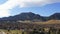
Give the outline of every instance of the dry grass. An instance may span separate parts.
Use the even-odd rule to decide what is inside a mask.
[[[60,24],[60,20],[48,20],[50,21],[42,22],[35,22],[32,24],[43,24],[41,25],[46,24]]]
[[[7,34],[22,34],[22,31],[20,30],[13,30],[7,31],[9,30],[0,29],[0,32],[4,32],[5,34],[9,33]],[[27,33],[25,32],[24,32],[25,34]]]

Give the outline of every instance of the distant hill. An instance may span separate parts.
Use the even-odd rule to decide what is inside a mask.
[[[51,20],[52,19],[56,20],[60,20],[60,13],[56,13],[52,15],[48,18]]]
[[[60,13],[56,13],[48,17],[40,16],[39,14],[35,14],[31,12],[26,12],[28,13],[23,13],[13,16],[8,17],[0,18],[0,29],[3,29],[1,28],[5,29],[9,28],[11,29],[14,28],[12,29],[18,28],[16,29],[23,28],[31,28],[44,27],[59,27],[60,29]]]
[[[37,14],[31,13],[33,12],[30,12],[26,13],[22,13],[13,17],[14,19],[21,20],[43,20],[43,17]]]
[[[8,17],[0,18],[0,20],[38,20],[43,21],[44,20],[43,17],[37,14],[31,13],[33,12],[29,12],[27,13],[23,13],[13,16]]]
[[[23,20],[24,22],[24,20],[37,21],[44,21],[53,20],[51,19],[56,20],[60,20],[60,13],[56,13],[52,15],[49,17],[40,16],[39,14],[35,14],[31,12],[25,12],[27,13],[22,13],[17,15],[8,17],[0,18],[0,20],[7,20],[5,21],[9,20],[14,21]]]

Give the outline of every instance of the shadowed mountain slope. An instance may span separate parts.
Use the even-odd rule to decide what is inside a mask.
[[[40,16],[39,14],[35,14],[31,12],[25,12],[27,13],[22,13],[17,15],[8,17],[0,18],[0,20],[4,20],[8,21],[6,20],[16,21],[20,20],[24,21],[24,20],[37,21],[44,21],[53,20],[51,19],[56,20],[60,20],[60,13],[56,13],[52,15],[49,17]]]

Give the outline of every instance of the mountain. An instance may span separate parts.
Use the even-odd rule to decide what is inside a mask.
[[[39,14],[35,14],[31,12],[26,12],[28,13],[23,13],[13,16],[8,17],[0,18],[0,29],[3,29],[1,28],[6,29],[7,29],[9,25],[9,28],[13,29],[11,28],[15,29],[16,27],[17,29],[22,28],[27,28],[25,27],[30,28],[31,28],[32,25],[32,29],[34,27],[35,28],[40,27],[56,27],[54,26],[59,27],[60,27],[60,13],[56,13],[48,17],[40,16]],[[37,27],[35,27],[35,26],[36,26]]]
[[[0,18],[0,21],[4,21],[2,20],[7,21],[16,21],[20,20],[24,21],[24,20],[37,21],[44,21],[53,20],[51,19],[56,20],[60,20],[60,13],[56,13],[48,17],[40,16],[39,14],[35,14],[31,12],[25,12],[27,13],[22,13],[17,15],[8,17]]]
[[[8,17],[0,18],[0,20],[12,20],[10,21],[15,20],[33,20],[31,21],[35,20],[38,20],[43,21],[45,19],[43,17],[37,14],[35,14],[31,12],[26,12],[28,13],[23,13],[13,16]]]
[[[56,13],[52,15],[48,18],[51,20],[52,19],[56,20],[60,20],[60,13]]]
[[[22,13],[13,17],[14,19],[21,20],[36,20],[34,19],[42,20],[42,17],[40,15],[32,13],[33,12],[30,12],[26,13]]]

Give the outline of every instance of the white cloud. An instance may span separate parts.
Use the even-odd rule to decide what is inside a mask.
[[[10,16],[10,9],[11,9],[18,5],[22,8],[25,7],[39,7],[49,4],[60,2],[60,0],[8,0],[7,2],[1,5],[0,6],[0,17],[9,16]]]
[[[0,17],[8,17],[10,15],[8,11],[10,10],[0,10],[1,12],[0,13]]]
[[[0,17],[5,17],[10,16],[10,9],[11,9],[18,4],[17,1],[18,0],[8,0],[7,2],[1,5],[0,6]]]
[[[60,2],[60,0],[23,0],[18,3],[20,3],[20,7],[39,7],[49,4]]]

